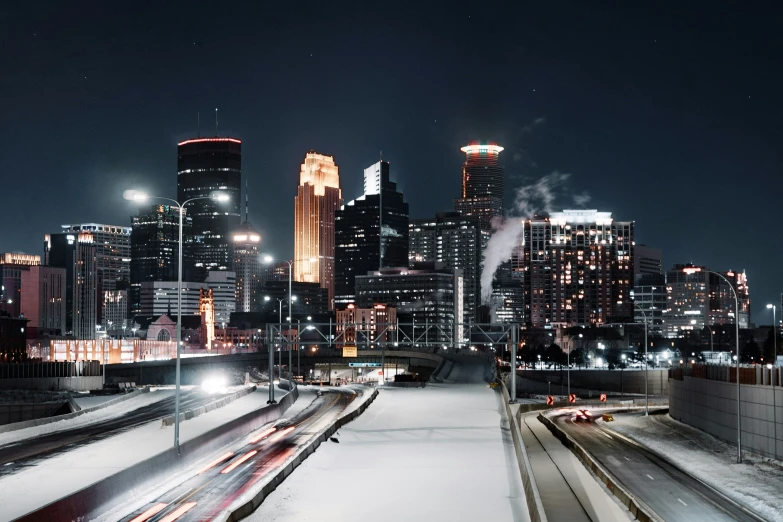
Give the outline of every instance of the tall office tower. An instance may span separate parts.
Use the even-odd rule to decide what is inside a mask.
[[[735,324],[735,304],[734,293],[731,287],[736,291],[737,299],[736,303],[739,307],[739,315],[738,319],[740,328],[749,328],[751,308],[747,277],[744,270],[740,272],[730,270],[721,274],[728,279],[729,285],[722,278],[710,273],[709,306],[709,313],[708,320],[709,324]]]
[[[98,324],[98,291],[99,281],[97,267],[97,247],[94,236],[86,231],[73,234],[54,234],[45,236],[45,265],[64,268],[66,272],[66,320],[65,333],[72,335],[78,339],[95,339]]]
[[[634,252],[634,287],[633,291],[634,311],[634,321],[643,323],[646,319],[649,329],[657,333],[662,332],[664,319],[664,314],[668,307],[665,277],[662,267],[662,250],[643,245],[635,245]]]
[[[560,325],[569,326],[629,320],[633,315],[633,303],[631,299],[634,269],[634,222],[614,222],[610,212],[599,212],[595,210],[565,210],[546,216],[537,216],[524,222],[524,236],[519,263],[523,280],[526,320],[533,326]]]
[[[335,213],[343,203],[339,182],[338,168],[332,156],[325,156],[310,150],[306,155],[300,169],[299,185],[295,199],[295,250],[293,270],[294,281],[317,283],[328,290],[329,308],[333,308],[334,292]]]
[[[233,264],[231,233],[240,226],[241,200],[241,140],[229,137],[215,137],[190,139],[178,143],[178,181],[177,200],[182,203],[192,198],[202,198],[186,205],[187,215],[192,217],[192,231],[186,238],[186,242],[192,243],[196,279],[203,282],[210,270],[232,270]],[[228,202],[219,202],[210,198],[216,191],[230,196]]]
[[[481,241],[481,233],[478,216],[463,216],[455,212],[437,213],[434,219],[419,219],[410,221],[409,230],[409,266],[414,269],[419,262],[435,262],[448,269],[460,269],[463,276],[463,292],[464,316],[460,321],[464,323],[476,322],[476,311],[480,297]]]
[[[29,320],[26,331],[28,339],[37,338],[49,335],[63,335],[66,330],[66,268],[47,266],[32,266],[22,273],[21,312],[24,317]]]
[[[37,255],[14,253],[4,253],[0,255],[0,311],[8,313],[10,317],[18,317],[21,312],[21,307],[22,279],[23,275],[32,266],[36,266],[41,264],[41,257]]]
[[[460,198],[455,199],[455,211],[466,216],[478,216],[481,229],[487,239],[492,230],[492,218],[503,216],[504,186],[504,168],[499,162],[499,155],[505,148],[495,145],[486,145],[473,144],[460,148],[466,155],[466,160],[462,168],[462,190]]]
[[[260,251],[261,236],[254,228],[246,217],[245,221],[233,235],[234,269],[236,276],[236,312],[259,312],[263,298],[260,293],[263,277],[263,268]]]
[[[702,269],[692,273],[686,273],[682,270],[687,266],[682,264],[675,264],[666,274],[666,281],[668,297],[668,307],[664,317],[664,327],[665,335],[672,338],[681,336],[684,330],[700,330],[709,324],[709,318],[710,298],[709,293],[710,279],[709,274],[704,267],[696,267]]]
[[[141,286],[143,282],[162,281],[176,281],[178,273],[179,235],[179,213],[176,207],[165,205],[150,205],[139,209],[138,215],[132,217],[131,236],[130,290],[129,295],[131,318],[141,313]],[[183,243],[183,281],[193,281],[193,257],[189,243]],[[183,220],[183,237],[189,237],[191,233],[192,220],[187,211]]]
[[[649,275],[663,276],[662,259],[662,253],[661,249],[653,248],[646,245],[636,245],[634,251],[634,276]]]
[[[404,267],[408,265],[409,210],[402,193],[397,191],[396,184],[389,180],[389,163],[381,161],[366,169],[364,173],[364,195],[344,205],[335,214],[335,295],[334,306],[341,308],[355,300],[355,277],[383,267]]]

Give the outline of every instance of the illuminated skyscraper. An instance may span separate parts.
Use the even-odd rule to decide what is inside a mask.
[[[192,217],[192,232],[185,239],[185,243],[192,243],[196,279],[204,280],[209,270],[231,270],[233,265],[231,234],[240,226],[241,164],[241,141],[231,137],[192,138],[178,143],[178,182],[177,199],[181,202],[197,197],[204,197],[187,205],[186,210],[187,215]],[[216,191],[229,195],[229,201],[221,203],[209,198]]]
[[[294,281],[317,283],[328,291],[329,307],[333,309],[334,289],[335,229],[335,213],[342,204],[338,170],[333,158],[310,151],[306,155],[300,169],[299,185],[295,199],[295,250],[293,270]]]
[[[462,168],[462,186],[461,197],[455,200],[455,210],[464,216],[475,216],[479,218],[481,230],[487,235],[492,232],[491,222],[493,217],[503,217],[504,181],[504,168],[499,162],[499,154],[505,148],[495,145],[486,145],[472,144],[461,148],[466,155],[466,160]]]
[[[45,236],[45,265],[64,268],[66,273],[66,318],[65,333],[72,335],[78,339],[94,339],[97,333],[98,305],[98,291],[99,281],[97,265],[97,248],[94,235],[85,231],[72,234],[53,234]]]
[[[261,261],[260,248],[261,237],[247,219],[233,235],[234,269],[236,276],[236,312],[254,312],[259,311],[263,298],[260,294],[262,279],[263,266]]]

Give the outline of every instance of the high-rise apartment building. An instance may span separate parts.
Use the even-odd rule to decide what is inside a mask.
[[[31,266],[36,266],[41,264],[41,257],[37,255],[24,254],[18,253],[4,253],[0,255],[0,310],[8,313],[10,317],[18,317],[21,312],[22,275],[28,271]]]
[[[65,333],[79,339],[95,339],[98,324],[99,282],[97,263],[97,247],[94,236],[88,232],[45,235],[45,265],[64,268],[66,272],[66,322]]]
[[[233,235],[234,270],[236,274],[236,312],[255,312],[259,311],[263,297],[259,294],[263,280],[263,266],[260,251],[261,236],[249,222],[248,218]]]
[[[466,160],[462,168],[462,184],[461,197],[454,200],[455,210],[464,216],[475,216],[479,218],[480,226],[487,237],[492,232],[492,219],[496,217],[502,217],[504,208],[504,168],[499,162],[499,155],[505,148],[495,145],[486,145],[473,144],[460,148],[466,155]]]
[[[449,269],[461,269],[463,277],[463,291],[464,317],[460,320],[466,324],[476,322],[476,311],[480,297],[481,248],[481,233],[478,216],[463,216],[455,212],[437,213],[436,218],[411,220],[409,226],[409,268],[415,268],[420,262],[435,262]]]
[[[322,287],[327,289],[330,308],[333,307],[334,293],[335,237],[335,214],[343,202],[339,182],[338,166],[334,162],[333,157],[310,151],[306,155],[300,169],[299,184],[294,204],[295,248],[293,271],[293,280],[301,282],[319,283]]]
[[[730,270],[721,274],[729,281],[729,283],[714,274],[710,274],[710,303],[709,324],[735,324],[735,304],[739,306],[739,322],[740,328],[749,328],[751,308],[747,276],[744,270],[741,272]],[[735,303],[732,287],[736,290],[737,302]]]
[[[132,217],[130,242],[131,246],[130,281],[129,297],[131,318],[141,313],[141,286],[143,282],[164,281],[176,281],[178,273],[179,235],[179,211],[177,207],[166,205],[152,205],[139,208],[138,215]],[[190,244],[183,242],[183,281],[193,281],[193,259]],[[192,220],[186,209],[186,214],[183,220],[183,237],[191,237]]]
[[[364,173],[365,194],[341,207],[335,214],[335,306],[341,308],[355,300],[355,277],[383,267],[403,267],[408,265],[409,210],[402,193],[397,191],[396,183],[389,181],[389,163],[381,161],[366,169]]]
[[[88,233],[93,236],[96,252],[97,286],[97,321],[105,332],[109,327],[108,321],[113,319],[113,327],[122,328],[118,321],[124,324],[128,315],[127,307],[124,313],[117,307],[113,307],[113,318],[104,317],[103,308],[104,303],[108,302],[115,303],[116,290],[127,290],[130,279],[131,247],[131,227],[91,223],[71,224],[61,226],[63,234],[73,234]],[[127,299],[123,301],[127,304]]]
[[[232,137],[190,138],[178,144],[178,167],[177,200],[182,203],[193,198],[202,198],[186,205],[186,212],[192,219],[192,228],[185,241],[192,244],[195,279],[203,280],[210,270],[232,270],[233,264],[231,234],[240,226],[241,198],[241,141]],[[228,202],[219,202],[211,198],[215,191],[229,196]]]
[[[29,320],[26,332],[28,338],[37,338],[48,335],[63,335],[66,330],[66,268],[34,265],[21,274],[21,298],[20,303],[22,315]]]
[[[513,270],[522,271],[526,321],[533,326],[598,324],[615,321],[625,321],[634,316],[631,292],[633,287],[634,223],[614,221],[610,212],[599,212],[595,210],[566,210],[549,215],[537,216],[524,222],[524,237],[518,264]]]

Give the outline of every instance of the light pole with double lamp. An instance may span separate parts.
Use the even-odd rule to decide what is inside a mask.
[[[568,392],[568,397],[570,397],[570,353],[574,339],[583,337],[583,334],[580,334],[569,337],[569,346],[567,354],[567,378],[568,386],[567,384]]]
[[[734,320],[735,324],[736,360],[736,393],[737,409],[736,413],[737,417],[737,445],[738,449],[737,460],[738,464],[742,462],[741,431],[741,413],[740,392],[741,388],[740,379],[740,354],[739,331],[739,313],[738,298],[736,290],[729,280],[724,276],[718,272],[716,272],[692,265],[687,265],[681,270],[686,274],[691,275],[695,273],[702,272],[715,275],[724,280],[732,291],[735,301],[735,309]]]
[[[292,364],[292,346],[290,342],[290,338],[292,326],[292,269],[294,261],[306,261],[309,263],[313,263],[317,261],[317,259],[313,257],[308,259],[284,260],[289,266],[288,291],[288,304],[289,308],[288,313],[288,330],[286,338],[289,352],[289,380],[290,380]],[[274,258],[270,255],[265,255],[263,259],[264,263],[269,264],[274,263]]]
[[[199,200],[211,199],[217,202],[227,202],[230,198],[226,193],[215,192],[210,195],[192,198],[181,203],[170,198],[155,196],[149,196],[145,193],[134,190],[127,190],[123,195],[124,199],[140,203],[152,199],[169,201],[175,204],[179,214],[178,267],[177,302],[177,327],[175,385],[175,420],[174,445],[179,453],[179,439],[180,383],[181,379],[180,358],[182,339],[182,318],[183,240],[183,221],[185,206],[190,203]]]

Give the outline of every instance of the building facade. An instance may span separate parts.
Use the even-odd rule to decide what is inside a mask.
[[[356,277],[356,307],[366,309],[381,304],[395,307],[398,313],[408,313],[415,323],[422,326],[422,331],[430,325],[434,325],[427,340],[444,343],[455,335],[462,340],[464,328],[462,328],[461,319],[464,315],[464,305],[462,295],[462,272],[458,269],[448,269],[438,264],[433,264],[429,267],[420,269],[398,268],[386,268]]]
[[[480,298],[481,249],[481,231],[478,216],[463,216],[455,212],[437,213],[436,218],[411,220],[409,227],[409,268],[415,268],[419,262],[435,262],[449,269],[461,269],[463,276],[463,292],[464,314],[462,322],[466,324],[476,322],[476,312]]]
[[[233,235],[234,270],[236,274],[236,312],[256,312],[260,310],[262,297],[261,290],[264,268],[262,263],[260,250],[261,236],[246,219],[242,225]]]
[[[599,212],[595,210],[566,210],[549,215],[537,216],[524,222],[524,232],[520,255],[515,268],[523,282],[526,322],[535,327],[586,325],[630,321],[634,316],[631,296],[634,274],[634,223],[614,221],[610,212]]]
[[[141,313],[141,284],[145,282],[177,280],[179,257],[179,208],[167,205],[153,205],[139,208],[138,216],[132,216],[131,237],[130,289],[129,293],[130,307],[129,316],[133,317]],[[193,280],[193,259],[190,244],[183,242],[183,281]],[[183,238],[191,237],[192,218],[186,214],[183,218]]]
[[[721,274],[728,280],[729,284],[721,278],[710,273],[710,311],[708,320],[711,325],[735,324],[735,304],[740,308],[738,317],[740,328],[750,328],[750,321],[751,307],[747,275],[744,270],[741,272],[730,270]],[[737,293],[737,302],[735,303],[734,293],[732,287]]]
[[[27,337],[32,339],[47,336],[64,335],[66,328],[66,272],[65,268],[35,265],[22,273],[21,291],[21,313],[29,322],[27,326]]]
[[[396,341],[393,333],[397,323],[397,316],[395,307],[377,303],[368,308],[359,308],[350,303],[345,309],[335,311],[336,319],[336,346],[354,345],[360,348],[373,348],[379,343],[391,343]]]
[[[338,167],[333,158],[310,150],[306,155],[300,169],[299,185],[294,203],[294,221],[295,225],[293,279],[300,282],[318,283],[327,290],[330,308],[333,308],[335,267],[335,214],[343,203],[339,181]]]
[[[99,300],[99,280],[97,266],[97,247],[94,236],[87,231],[71,234],[53,234],[45,236],[45,265],[64,268],[66,272],[66,320],[65,335],[71,335],[77,339],[94,339],[97,333]]]
[[[291,294],[294,298],[291,310],[294,318],[310,315],[325,314],[329,309],[328,291],[318,283],[294,282],[291,286]],[[288,301],[289,289],[287,279],[279,281],[267,281],[262,288],[263,300],[264,305],[262,310],[269,317],[279,318],[280,306],[280,300],[282,300],[282,321],[288,316]]]
[[[202,198],[186,205],[187,214],[192,217],[192,228],[185,240],[192,245],[194,277],[198,280],[205,280],[208,271],[233,269],[231,233],[240,227],[241,199],[241,140],[229,137],[187,139],[178,144],[177,200],[182,203],[193,198]],[[218,202],[211,198],[216,191],[229,196],[228,202]]]
[[[182,315],[200,315],[200,300],[201,290],[212,290],[215,319],[216,324],[221,326],[230,322],[230,314],[235,311],[235,293],[236,277],[234,273],[229,271],[210,271],[205,282],[183,282],[182,301]],[[157,317],[164,314],[176,319],[178,312],[177,293],[178,283],[174,281],[165,281],[143,282],[141,286],[141,316],[152,317]]]
[[[499,154],[505,149],[496,145],[486,145],[473,144],[460,148],[466,155],[466,160],[462,168],[462,184],[461,197],[454,201],[454,210],[465,216],[476,216],[479,220],[480,226],[486,235],[492,232],[492,219],[496,217],[502,217],[504,210],[504,168],[499,161]]]
[[[8,313],[10,317],[19,317],[21,312],[22,276],[33,266],[37,266],[41,264],[41,257],[37,255],[24,254],[18,253],[4,253],[0,255],[0,310]]]
[[[676,264],[666,274],[667,296],[668,305],[664,318],[665,333],[668,338],[681,337],[686,330],[700,330],[709,324],[710,296],[710,277],[705,267],[698,267],[698,271],[688,273],[684,272],[686,265]]]
[[[341,207],[335,214],[335,307],[342,308],[356,299],[355,278],[368,272],[383,267],[407,266],[408,258],[409,208],[402,195],[397,189],[396,184],[389,180],[389,163],[381,161],[366,169],[364,173],[365,194]]]

